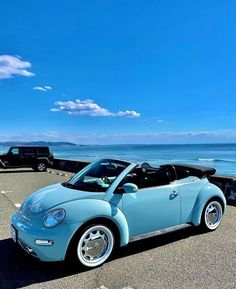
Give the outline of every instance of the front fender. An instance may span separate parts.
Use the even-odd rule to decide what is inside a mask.
[[[60,206],[66,210],[66,216],[64,222],[70,224],[78,224],[78,228],[75,230],[77,231],[79,227],[88,221],[98,218],[106,218],[114,222],[118,229],[120,234],[120,246],[123,246],[129,243],[129,232],[127,220],[121,210],[117,207],[104,200],[90,199],[84,199],[82,200],[77,200],[63,204]]]
[[[6,167],[2,160],[0,158],[0,168],[5,168]]]
[[[202,213],[205,206],[208,201],[213,198],[220,198],[224,204],[223,209],[225,212],[226,205],[226,201],[225,197],[223,193],[218,187],[211,183],[206,183],[200,190],[193,209],[192,220],[192,222],[195,226],[200,225]]]

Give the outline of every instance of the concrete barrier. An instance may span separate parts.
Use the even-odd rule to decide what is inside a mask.
[[[61,170],[69,172],[76,173],[78,172],[90,163],[91,162],[83,161],[74,160],[64,159],[59,159],[55,158],[54,160],[53,167],[54,169]]]
[[[218,186],[223,192],[227,200],[228,204],[231,204],[236,205],[236,177],[232,177],[213,175],[208,178],[210,182]],[[53,168],[59,170],[75,173],[79,172],[82,169],[89,164],[91,163],[87,161],[72,160],[66,159],[59,159],[55,158]]]
[[[223,192],[226,198],[228,204],[236,205],[236,177],[231,177],[214,175],[210,177],[209,176],[209,181],[214,184],[218,186]]]

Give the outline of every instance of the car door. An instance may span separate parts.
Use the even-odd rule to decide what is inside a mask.
[[[8,163],[7,165],[10,167],[18,167],[22,166],[22,156],[21,149],[16,147],[12,148],[11,149],[8,153],[7,155]]]
[[[22,166],[29,167],[31,167],[33,164],[33,159],[35,158],[36,154],[36,148],[32,147],[25,147],[23,148],[22,149],[23,158],[22,161]]]
[[[180,224],[180,197],[178,189],[171,185],[163,185],[165,186],[152,187],[140,189],[135,193],[124,193],[122,199],[123,197],[123,208],[128,224],[130,233],[130,237],[174,226]]]

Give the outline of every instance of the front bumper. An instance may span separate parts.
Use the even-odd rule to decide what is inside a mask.
[[[17,212],[12,215],[11,223],[11,227],[15,229],[16,233],[16,243],[20,245],[26,252],[39,259],[42,261],[61,261],[65,259],[67,249],[71,239],[78,228],[79,228],[80,224],[71,224],[63,223],[53,228],[46,228],[37,222],[24,219],[24,218],[20,212]],[[37,240],[45,240],[52,241],[45,245],[38,245],[34,242]]]

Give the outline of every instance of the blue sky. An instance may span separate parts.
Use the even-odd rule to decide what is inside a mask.
[[[0,140],[31,140],[70,141],[86,144],[135,143],[193,143],[216,142],[236,142],[236,1],[193,1],[189,0],[153,1],[126,0],[46,1],[18,1],[2,1],[0,14]]]

